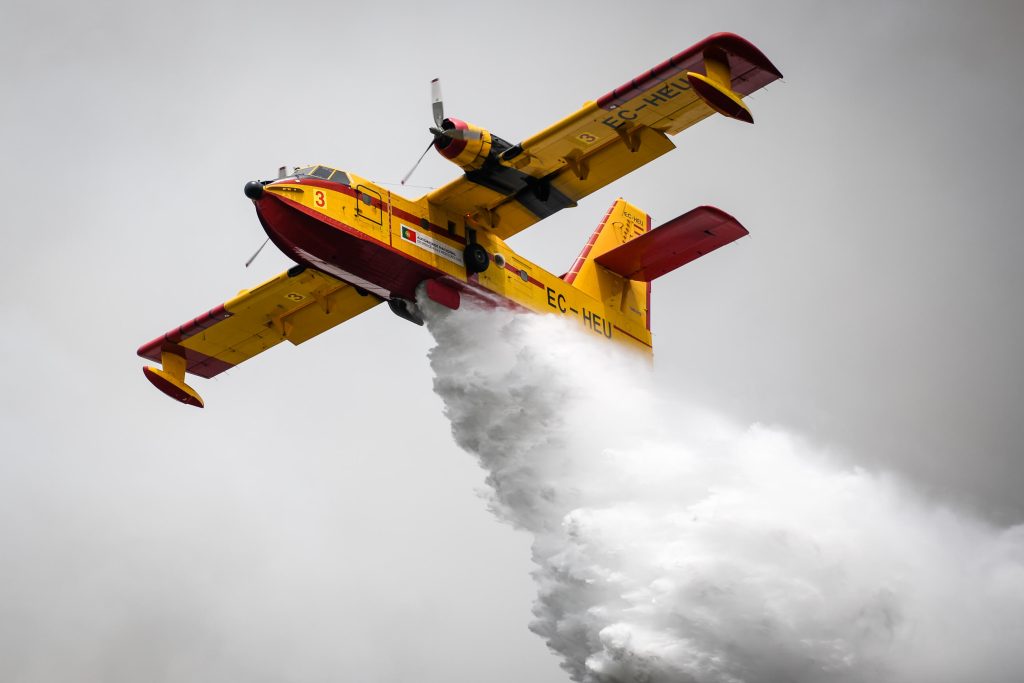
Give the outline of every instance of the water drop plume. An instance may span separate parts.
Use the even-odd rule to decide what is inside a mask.
[[[1024,656],[1024,527],[997,528],[964,512],[926,499],[897,477],[853,467],[781,429],[760,425],[742,426],[654,385],[650,362],[621,351],[557,317],[474,309],[442,310],[428,302],[422,304],[436,344],[429,357],[457,445],[474,455],[486,472],[488,502],[496,517],[531,533],[537,595],[531,629],[546,640],[574,681],[701,682],[1019,681]]]

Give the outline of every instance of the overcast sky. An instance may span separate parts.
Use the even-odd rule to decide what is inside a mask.
[[[431,337],[381,307],[298,348],[282,346],[213,381],[194,381],[209,406],[202,412],[173,404],[143,380],[137,346],[290,265],[281,254],[265,252],[249,270],[242,265],[265,237],[241,185],[286,165],[325,162],[386,184],[400,179],[428,141],[430,78],[443,78],[446,112],[519,141],[714,31],[736,31],[763,49],[786,77],[750,98],[753,127],[717,117],[673,138],[679,149],[516,237],[513,247],[555,273],[564,271],[614,198],[623,196],[662,222],[704,203],[733,213],[753,235],[654,283],[653,326],[659,381],[742,422],[780,425],[860,465],[901,474],[927,495],[1006,525],[1024,520],[1024,364],[1021,110],[1024,12],[1018,2],[593,3],[250,3],[9,3],[0,26],[3,225],[0,363],[5,377],[0,472],[0,675],[4,680],[136,680],[158,667],[168,679],[300,680],[565,681],[540,639],[526,630],[533,595],[527,537],[493,520],[476,494],[484,475],[452,441],[425,359]],[[434,188],[456,176],[457,167],[431,154],[410,183]]]

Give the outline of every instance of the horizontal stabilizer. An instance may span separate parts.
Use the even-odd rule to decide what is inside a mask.
[[[734,218],[716,207],[700,206],[618,247],[597,257],[595,262],[607,269],[630,280],[649,282],[716,249],[732,242],[750,233]]]

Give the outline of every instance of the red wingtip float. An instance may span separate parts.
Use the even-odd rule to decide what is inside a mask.
[[[758,49],[735,34],[720,32],[679,53],[532,136],[514,145],[482,128],[445,115],[439,81],[432,82],[432,147],[463,170],[461,177],[417,199],[405,198],[354,174],[323,165],[281,170],[277,179],[248,182],[243,188],[270,240],[298,265],[142,346],[137,353],[162,365],[143,368],[147,378],[162,392],[183,403],[203,407],[202,398],[184,382],[185,374],[212,377],[286,340],[297,345],[385,301],[399,317],[423,324],[414,301],[419,284],[433,301],[456,310],[465,296],[491,303],[573,317],[594,334],[650,353],[650,281],[748,233],[732,216],[712,207],[700,207],[651,230],[651,216],[622,199],[616,200],[568,273],[558,278],[510,249],[505,240],[675,148],[670,137],[716,113],[752,124],[752,116],[743,98],[782,76]]]

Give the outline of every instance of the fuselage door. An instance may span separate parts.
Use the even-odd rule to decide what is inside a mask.
[[[383,223],[382,198],[380,193],[373,189],[362,185],[356,185],[357,203],[356,214],[359,219],[372,223],[378,229],[384,228]]]

